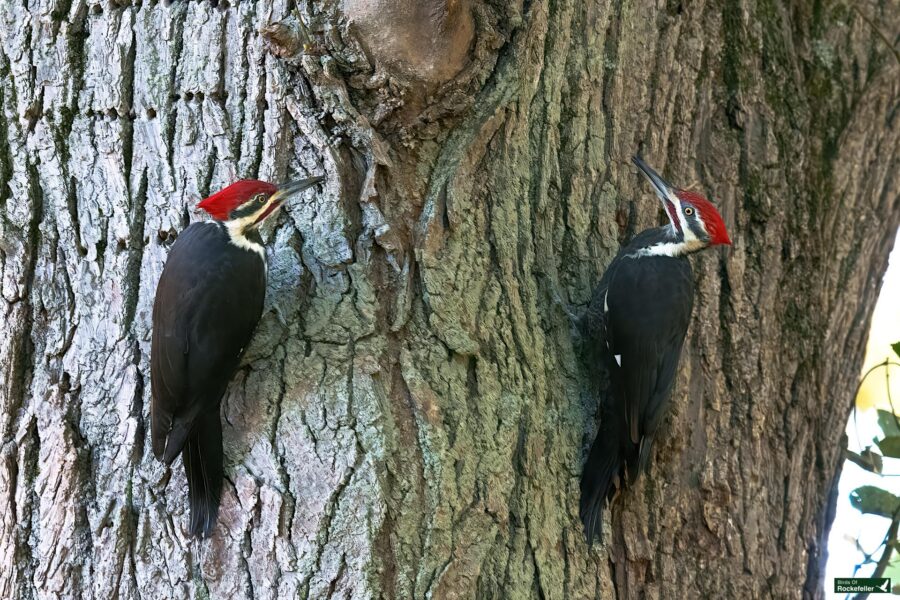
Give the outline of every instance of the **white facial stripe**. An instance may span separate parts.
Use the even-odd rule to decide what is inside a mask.
[[[669,206],[668,199],[662,198],[664,206],[664,211],[667,217],[668,218],[673,229],[677,229],[675,221],[673,219]]]
[[[690,242],[697,241],[697,238],[689,226],[683,213],[683,207],[676,193],[670,191],[669,196],[669,200],[674,204],[681,228],[685,243]]]
[[[269,207],[272,203],[271,198],[270,201],[263,204],[260,208],[249,215],[236,219],[228,221],[224,223],[228,232],[231,243],[243,249],[255,252],[262,258],[265,264],[265,251],[263,246],[247,238],[243,233],[249,228],[253,227],[256,221]]]
[[[230,220],[225,223],[230,227],[243,230],[254,225],[259,218],[271,207],[273,203],[278,204],[279,202],[277,199],[271,200],[263,204],[251,214],[235,219]]]
[[[706,227],[704,220],[700,218],[699,213],[696,213],[698,218],[696,220],[699,224],[700,227],[707,238],[710,237],[709,233]]]
[[[637,258],[645,256],[661,256],[678,257],[702,249],[705,244],[695,237],[689,241],[686,237],[683,242],[669,242],[661,243],[645,248],[643,248],[629,255],[632,258]]]
[[[673,231],[677,230],[676,224],[672,217],[667,203],[669,199],[665,196],[663,196],[661,192],[654,185],[654,190],[662,203],[664,207],[664,211],[673,229]]]
[[[255,252],[265,261],[265,251],[262,245],[259,244],[248,239],[243,233],[243,228],[234,227],[230,222],[226,225],[231,243],[243,249]]]

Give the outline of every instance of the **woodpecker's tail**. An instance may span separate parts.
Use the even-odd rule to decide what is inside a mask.
[[[193,429],[182,450],[182,457],[189,488],[190,518],[190,535],[197,537],[209,537],[215,525],[219,508],[223,478],[223,456],[221,423],[218,411],[205,411],[198,416]]]
[[[604,419],[593,443],[583,471],[580,486],[581,495],[580,502],[580,517],[584,525],[587,542],[591,546],[595,537],[602,538],[602,514],[603,508],[613,491],[624,461],[618,436],[611,426],[610,419]]]

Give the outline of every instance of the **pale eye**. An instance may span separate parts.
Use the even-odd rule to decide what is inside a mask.
[[[687,216],[692,216],[694,213],[695,212],[693,208],[691,207],[686,207],[684,210],[684,214]]]
[[[264,195],[260,195],[258,196],[257,197],[256,202],[261,205],[265,202],[265,197]]]

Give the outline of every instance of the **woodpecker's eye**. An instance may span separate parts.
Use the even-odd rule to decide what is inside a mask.
[[[266,196],[261,194],[257,196],[256,199],[257,204],[261,205],[265,202]]]
[[[693,208],[691,207],[686,207],[684,210],[684,214],[687,216],[692,216],[694,213],[695,212]]]

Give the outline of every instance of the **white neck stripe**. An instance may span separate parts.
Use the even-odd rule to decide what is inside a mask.
[[[676,193],[670,193],[669,198],[676,208],[676,214],[679,220],[684,241],[687,243],[698,241],[698,239],[690,227],[683,213],[683,208],[681,202]]]
[[[230,220],[223,223],[229,236],[230,242],[234,245],[240,248],[257,253],[265,264],[265,248],[260,244],[247,238],[245,232],[255,227],[257,219],[268,209],[270,203],[266,203],[253,213],[238,219]]]
[[[664,242],[640,249],[635,252],[627,255],[632,258],[636,258],[648,256],[660,256],[677,257],[694,252],[703,248],[704,244],[699,240],[695,238],[693,239],[680,242]]]
[[[226,230],[229,236],[230,242],[237,247],[257,253],[263,260],[265,263],[265,250],[262,245],[250,240],[244,235],[242,230],[239,226],[235,226],[226,223]]]

